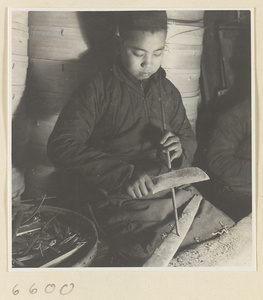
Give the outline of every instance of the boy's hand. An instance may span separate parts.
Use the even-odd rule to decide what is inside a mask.
[[[154,185],[150,177],[145,173],[141,173],[133,176],[133,178],[129,180],[125,186],[126,193],[134,199],[138,198],[142,198],[143,196],[147,196],[151,191]]]
[[[171,157],[171,162],[175,159],[179,158],[182,154],[183,150],[182,151],[182,146],[180,140],[180,138],[176,136],[171,132],[167,131],[169,132],[166,132],[160,141],[161,146],[162,145],[164,154],[165,153],[172,152]]]

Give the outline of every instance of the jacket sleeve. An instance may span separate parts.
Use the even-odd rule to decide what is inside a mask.
[[[219,118],[217,125],[210,139],[207,158],[209,167],[213,174],[226,183],[233,187],[236,186],[244,186],[251,183],[251,152],[250,144],[251,146],[248,124],[251,121],[241,112],[231,110]]]
[[[48,156],[51,162],[62,171],[72,174],[77,174],[83,183],[92,187],[99,187],[107,191],[111,191],[120,187],[125,179],[131,176],[133,170],[133,166],[93,148],[90,142],[94,127],[102,116],[105,106],[102,88],[98,88],[99,85],[94,82],[79,90],[63,109],[49,138],[47,149]]]
[[[197,148],[197,144],[195,135],[192,129],[186,114],[184,106],[182,102],[181,96],[179,92],[176,88],[173,88],[172,93],[172,100],[174,104],[173,116],[170,123],[171,128],[174,134],[180,138],[181,146],[182,144],[183,153],[178,162],[174,161],[177,167],[182,168],[191,166],[193,161],[195,152]]]

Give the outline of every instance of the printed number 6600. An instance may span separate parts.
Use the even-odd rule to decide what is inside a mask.
[[[65,295],[70,294],[73,290],[75,286],[74,287],[74,283],[70,283],[68,286],[68,284],[64,284],[59,290],[59,294],[61,295]],[[48,294],[53,293],[56,289],[56,285],[54,284],[47,284],[44,290],[44,292]],[[30,294],[34,294],[38,293],[38,289],[35,287],[35,283],[30,286],[29,291]],[[14,295],[18,295],[20,292],[17,288],[18,284],[17,284],[13,287],[12,292]]]

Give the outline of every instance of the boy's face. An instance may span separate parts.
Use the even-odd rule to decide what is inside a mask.
[[[164,51],[166,37],[166,33],[165,29],[160,31],[153,32],[143,31],[133,31],[129,32],[125,38],[121,40],[121,59],[124,66],[130,74],[139,80],[147,79],[158,70],[161,65]]]

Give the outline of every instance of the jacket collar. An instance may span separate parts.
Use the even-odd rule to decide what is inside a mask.
[[[121,81],[138,90],[138,87],[141,87],[141,81],[137,79],[130,74],[128,72],[124,67],[121,61],[120,57],[118,57],[114,66],[113,67],[113,72],[116,77]],[[156,85],[159,81],[164,79],[166,77],[166,73],[162,67],[161,67],[148,79],[144,81],[148,81],[147,85]]]

